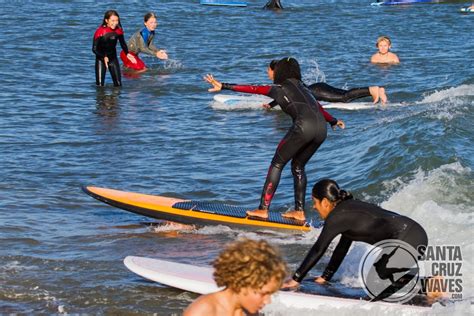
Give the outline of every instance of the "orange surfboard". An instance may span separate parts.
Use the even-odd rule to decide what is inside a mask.
[[[91,186],[82,187],[85,193],[100,201],[121,209],[145,216],[162,220],[167,220],[185,224],[200,225],[224,225],[238,227],[252,227],[256,229],[263,229],[261,228],[280,230],[308,231],[312,228],[307,222],[296,220],[283,218],[279,212],[269,212],[269,219],[263,219],[247,216],[246,211],[250,209],[244,207],[212,202],[185,200],[161,196],[150,195]]]

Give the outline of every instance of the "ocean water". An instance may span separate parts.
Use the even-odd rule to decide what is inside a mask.
[[[200,6],[197,1],[4,1],[0,7],[0,40],[3,61],[0,65],[0,314],[140,314],[179,315],[198,295],[147,282],[127,270],[121,261],[128,255],[146,256],[202,265],[209,264],[227,242],[241,236],[266,239],[279,247],[294,270],[320,233],[319,228],[303,235],[231,229],[225,226],[185,227],[178,225],[149,225],[153,220],[107,206],[82,193],[81,186],[92,185],[155,194],[256,206],[268,167],[277,144],[291,122],[281,111],[264,111],[258,108],[216,108],[202,76],[211,72],[221,81],[245,83],[269,83],[265,70],[269,60],[291,55],[300,61],[306,82],[324,81],[339,87],[385,85],[390,103],[387,108],[356,111],[330,110],[333,115],[347,123],[346,130],[330,131],[326,141],[307,166],[309,189],[321,177],[333,178],[359,198],[414,218],[426,228],[431,244],[462,246],[464,300],[448,307],[437,306],[431,313],[469,314],[473,294],[474,132],[474,72],[472,67],[474,15],[459,14],[460,2],[406,6],[370,7],[370,1],[341,0],[337,1],[284,0],[282,13],[260,10],[266,1],[250,0],[248,8],[223,8]],[[139,76],[124,75],[123,88],[113,88],[108,74],[106,88],[95,88],[92,36],[107,9],[118,9],[127,38],[142,25],[142,16],[151,9],[159,15],[156,45],[167,49],[171,60],[164,62],[144,57],[151,70]],[[402,64],[383,68],[369,63],[378,35],[389,35]],[[366,246],[355,244],[334,278],[349,287],[361,288],[357,273],[358,262]],[[305,315],[325,313],[354,315],[381,314],[380,310],[349,309],[289,310],[277,302],[264,308],[265,315]],[[283,212],[292,206],[293,187],[290,169],[286,167],[272,207]],[[327,253],[311,274],[318,275],[331,255]],[[319,221],[308,200],[305,213],[315,222]]]

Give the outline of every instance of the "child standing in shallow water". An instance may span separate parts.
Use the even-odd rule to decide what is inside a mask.
[[[105,12],[102,25],[98,27],[94,35],[92,50],[96,56],[95,67],[96,85],[104,87],[106,70],[108,69],[111,75],[115,87],[116,86],[121,86],[121,73],[119,63],[117,58],[116,45],[118,40],[126,57],[132,64],[136,62],[135,58],[128,52],[128,48],[124,39],[124,34],[117,11],[113,10],[109,10]]]
[[[287,273],[286,265],[278,251],[265,241],[258,241],[247,239],[242,239],[227,246],[213,262],[214,270],[214,280],[219,287],[225,287],[221,291],[201,296],[184,311],[184,316],[227,316],[254,314],[271,302],[271,295],[278,291]]]
[[[380,36],[377,40],[376,47],[378,48],[378,52],[374,54],[371,58],[371,62],[373,63],[382,64],[396,64],[400,63],[399,59],[397,55],[389,51],[391,47],[391,41],[389,37],[387,36]]]

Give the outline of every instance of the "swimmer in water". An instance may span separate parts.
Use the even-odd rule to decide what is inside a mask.
[[[326,251],[332,241],[336,236],[341,235],[340,239],[324,272],[315,279],[316,283],[323,284],[330,281],[344,259],[352,243],[358,241],[373,244],[388,239],[396,239],[406,242],[415,249],[426,249],[428,242],[427,234],[421,225],[407,217],[381,208],[373,204],[353,199],[352,194],[341,189],[334,180],[325,179],[316,183],[312,190],[312,198],[314,207],[325,222],[323,229],[316,242],[310,250],[294,274],[292,280],[286,282],[283,287],[288,288],[298,287],[308,272],[315,266]],[[417,248],[423,246],[425,248]]]
[[[373,103],[375,104],[381,101],[384,106],[387,102],[387,98],[385,90],[383,87],[375,86],[356,88],[345,90],[337,88],[323,82],[315,83],[308,86],[314,97],[319,101],[346,103],[348,103],[360,98],[369,97],[373,97]],[[275,66],[278,60],[272,60],[267,69],[267,74],[270,80],[273,80]],[[269,104],[264,104],[264,108],[272,108],[278,104],[274,101]]]
[[[92,50],[96,56],[95,65],[96,85],[101,86],[105,86],[105,74],[107,69],[109,70],[114,84],[114,86],[121,86],[121,74],[120,67],[117,56],[116,47],[117,41],[119,41],[122,49],[127,58],[131,63],[135,63],[136,61],[133,55],[129,54],[127,46],[124,39],[124,34],[117,11],[113,10],[109,10],[105,12],[102,25],[97,28],[94,35]]]
[[[345,128],[344,122],[336,119],[324,110],[301,80],[301,73],[299,64],[296,59],[288,57],[282,59],[276,64],[274,78],[274,85],[239,85],[219,82],[209,73],[204,79],[213,86],[209,91],[214,92],[225,89],[240,92],[266,95],[274,99],[280,106],[282,110],[292,118],[293,122],[287,133],[278,145],[267,174],[258,209],[247,211],[247,215],[262,218],[268,218],[269,207],[280,181],[281,174],[286,164],[291,160],[291,167],[294,183],[295,208],[281,215],[284,217],[305,221],[304,206],[307,181],[305,170],[305,166],[327,137],[327,122],[333,127]]]
[[[257,314],[259,310],[271,302],[271,295],[278,291],[287,273],[286,264],[277,250],[265,241],[257,241],[249,239],[242,239],[227,246],[213,262],[214,270],[213,276],[217,286],[225,288],[217,292],[201,296],[184,310],[184,316],[240,316]]]
[[[162,60],[168,59],[168,56],[166,50],[158,49],[153,43],[155,35],[155,31],[158,24],[156,15],[152,12],[147,12],[144,17],[144,23],[145,27],[134,34],[132,36],[128,42],[128,48],[130,52],[135,58],[137,62],[133,63],[128,60],[124,51],[121,52],[120,56],[123,62],[125,67],[141,72],[146,70],[147,68],[144,62],[138,56],[141,52],[158,58]]]
[[[389,37],[387,36],[380,36],[377,40],[376,47],[378,48],[378,52],[374,54],[371,58],[371,63],[382,64],[396,64],[400,63],[398,56],[390,51],[391,45],[391,41]]]

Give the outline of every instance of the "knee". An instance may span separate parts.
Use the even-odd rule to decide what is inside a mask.
[[[301,164],[296,162],[292,162],[291,166],[292,174],[295,176],[301,177],[305,175],[305,170],[304,165]]]

